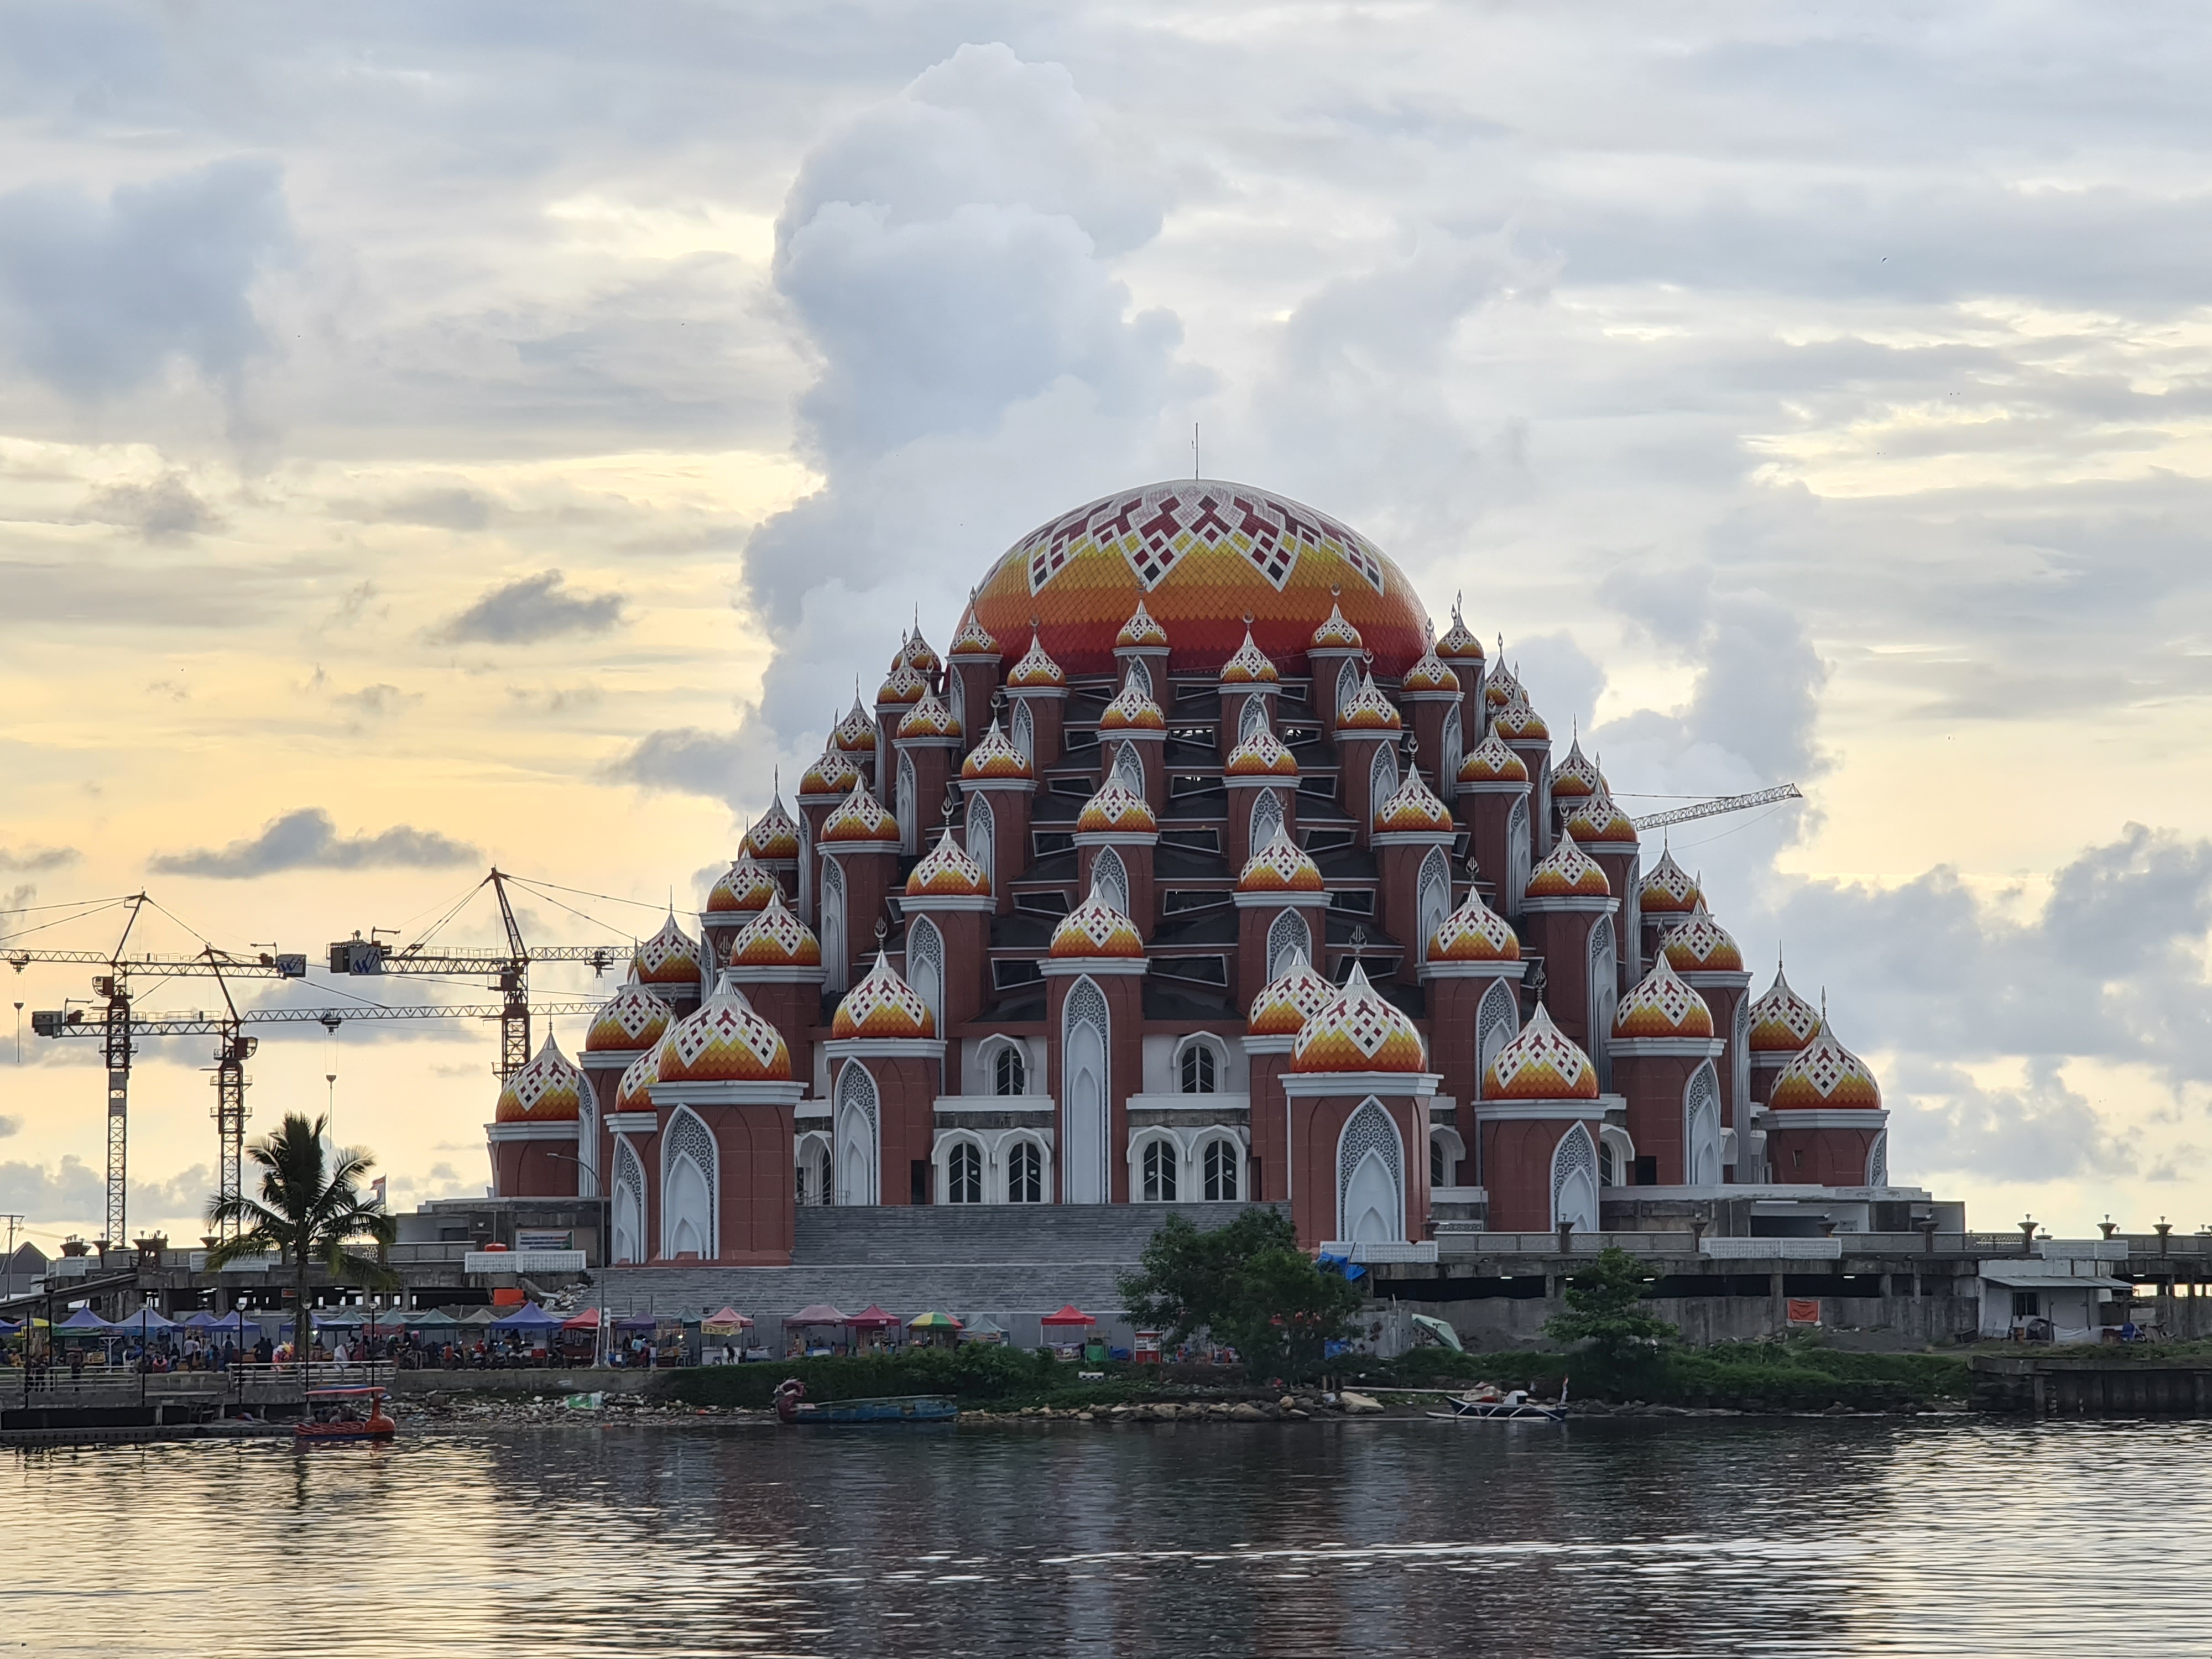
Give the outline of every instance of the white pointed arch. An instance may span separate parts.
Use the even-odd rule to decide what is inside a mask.
[[[839,860],[825,856],[821,862],[821,921],[817,933],[826,972],[825,987],[830,992],[842,992],[848,987],[848,956],[846,882]]]
[[[1141,695],[1148,698],[1156,696],[1152,674],[1144,659],[1140,657],[1133,657],[1128,659],[1127,674],[1124,682],[1125,688],[1133,688]]]
[[[1091,884],[1092,892],[1124,915],[1129,915],[1131,900],[1129,881],[1126,866],[1117,850],[1111,846],[1096,848],[1091,866]]]
[[[1135,744],[1126,741],[1119,745],[1113,768],[1112,779],[1141,799],[1146,795],[1144,769]]]
[[[1249,849],[1255,854],[1267,846],[1285,823],[1284,809],[1277,792],[1269,788],[1254,792],[1249,830]]]
[[[1722,1179],[1722,1141],[1718,1079],[1713,1064],[1708,1058],[1696,1068],[1686,1085],[1684,1096],[1685,1149],[1685,1181],[1695,1187],[1718,1185]]]
[[[1887,1188],[1889,1183],[1887,1166],[1887,1131],[1886,1127],[1878,1131],[1869,1146],[1865,1176],[1865,1184],[1870,1188]]]
[[[1500,894],[1501,908],[1509,919],[1517,921],[1522,914],[1524,894],[1532,872],[1531,823],[1527,795],[1516,796],[1509,812],[1506,839],[1506,868]]]
[[[1580,1121],[1571,1124],[1555,1148],[1551,1171],[1553,1226],[1571,1223],[1577,1231],[1597,1231],[1599,1222],[1599,1165],[1595,1147],[1587,1126]]]
[[[817,859],[811,820],[804,811],[798,815],[797,833],[799,846],[797,876],[798,909],[800,919],[810,926],[815,926],[814,866]]]
[[[596,1091],[588,1079],[581,1090],[577,1147],[579,1194],[596,1198],[602,1191],[602,1173],[599,1166],[599,1114]]]
[[[1244,700],[1239,718],[1237,740],[1239,745],[1270,728],[1269,714],[1267,697],[1260,695],[1248,695]]]
[[[1460,704],[1455,703],[1448,711],[1443,724],[1437,778],[1440,793],[1449,793],[1455,783],[1464,753],[1463,724]]]
[[[1452,912],[1449,866],[1443,848],[1432,846],[1423,859],[1417,883],[1417,911],[1418,927],[1416,948],[1425,959],[1428,940]]]
[[[945,702],[956,729],[964,733],[966,730],[966,697],[964,676],[956,668],[948,668],[945,676]]]
[[[704,1261],[718,1256],[717,1218],[719,1187],[719,1146],[710,1129],[689,1106],[674,1108],[662,1136],[661,1203],[661,1256],[669,1261],[692,1255]]]
[[[1015,705],[1011,722],[1011,739],[1025,759],[1035,762],[1035,728],[1034,717],[1027,697],[1014,699]]]
[[[1597,1070],[1600,1089],[1609,1091],[1613,1086],[1610,1036],[1619,996],[1619,967],[1612,916],[1600,916],[1589,936],[1588,960],[1588,1012],[1590,1054]]]
[[[936,1031],[941,1036],[945,1031],[944,990],[945,955],[942,936],[933,921],[924,915],[915,915],[909,923],[906,942],[907,976],[909,985],[930,1010]]]
[[[899,754],[896,770],[897,781],[895,805],[902,851],[909,857],[917,854],[920,823],[915,772],[911,751],[902,751]]]
[[[1519,1032],[1519,1003],[1514,982],[1502,978],[1494,980],[1479,1003],[1476,1019],[1477,1036],[1477,1089],[1479,1093],[1490,1063],[1498,1051]]]
[[[1110,1200],[1109,1128],[1110,1125],[1110,1019],[1108,1001],[1094,980],[1085,975],[1072,986],[1063,1008],[1062,1066],[1063,1166],[1066,1202],[1102,1204]]]
[[[1303,914],[1297,908],[1287,908],[1279,912],[1268,928],[1266,953],[1267,977],[1271,983],[1288,970],[1295,956],[1311,963],[1316,957],[1311,930]]]
[[[966,849],[969,855],[982,870],[996,892],[995,855],[995,814],[988,793],[979,790],[969,796],[966,811]]]
[[[1730,1072],[1729,1099],[1735,1126],[1740,1132],[1747,1127],[1750,1109],[1750,1053],[1748,1042],[1751,1026],[1751,1000],[1746,991],[1737,992],[1728,1058]]]
[[[1338,1199],[1338,1239],[1361,1243],[1399,1243],[1406,1239],[1404,1150],[1397,1126],[1376,1099],[1370,1096],[1349,1115],[1339,1137],[1336,1155]]]
[[[840,1206],[872,1206],[879,1202],[879,1094],[873,1077],[860,1061],[849,1060],[842,1066],[836,1085],[833,1113],[834,1201]]]
[[[635,1263],[646,1260],[645,1177],[641,1162],[627,1139],[618,1134],[614,1140],[611,1261],[619,1263]]]
[[[1396,744],[1386,742],[1377,746],[1370,764],[1369,809],[1371,813],[1380,808],[1397,791],[1401,777]]]
[[[1352,659],[1347,658],[1341,661],[1337,678],[1334,709],[1340,713],[1359,692],[1361,684],[1360,676]]]

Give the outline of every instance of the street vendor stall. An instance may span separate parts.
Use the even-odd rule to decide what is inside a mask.
[[[963,1329],[963,1322],[942,1312],[927,1311],[907,1322],[907,1327],[917,1346],[950,1347],[957,1346]]]
[[[702,1319],[701,1326],[702,1364],[708,1364],[739,1363],[744,1358],[746,1334],[753,1328],[754,1321],[727,1305]]]
[[[821,1339],[820,1333],[826,1329],[842,1336],[848,1327],[848,1316],[831,1304],[817,1303],[784,1318],[784,1327],[798,1351],[809,1357],[826,1356],[835,1350]]]
[[[1097,1319],[1069,1304],[1054,1312],[1042,1316],[1040,1322],[1043,1341],[1063,1358],[1079,1358],[1093,1363],[1103,1363],[1107,1358],[1104,1344],[1087,1340],[1089,1330],[1097,1323]]]

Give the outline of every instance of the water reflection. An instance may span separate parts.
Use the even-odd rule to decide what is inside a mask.
[[[2188,1654],[2212,1652],[2212,1589],[2181,1575],[2118,1595],[2110,1587],[2137,1553],[2187,1561],[2212,1539],[2196,1425],[1805,1423],[1515,1426],[1354,1423],[1308,1430],[1212,1425],[798,1433],[576,1428],[405,1438],[398,1446],[297,1455],[287,1446],[198,1444],[11,1454],[1,1523],[18,1640],[45,1654],[428,1655],[508,1648],[553,1655],[764,1653],[1375,1655],[1498,1652],[1547,1659],[1662,1655]]]

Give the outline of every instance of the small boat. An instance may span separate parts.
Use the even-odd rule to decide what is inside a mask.
[[[294,1428],[295,1444],[305,1445],[391,1441],[396,1431],[396,1422],[383,1410],[387,1391],[381,1387],[362,1386],[312,1389],[306,1394],[307,1414]]]
[[[805,1402],[805,1384],[794,1378],[787,1380],[775,1390],[775,1401],[778,1417],[784,1424],[806,1425],[847,1425],[948,1422],[957,1419],[957,1401],[946,1395],[890,1396],[844,1400],[817,1405]]]
[[[1443,1419],[1512,1420],[1565,1422],[1566,1385],[1563,1380],[1559,1400],[1551,1406],[1533,1401],[1519,1389],[1504,1396],[1492,1393],[1480,1395],[1447,1396],[1450,1412],[1431,1412],[1426,1415]]]

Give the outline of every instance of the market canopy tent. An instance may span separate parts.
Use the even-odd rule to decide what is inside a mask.
[[[565,1331],[596,1331],[600,1326],[600,1316],[599,1309],[592,1309],[562,1321],[562,1328]]]
[[[535,1303],[526,1302],[514,1313],[491,1322],[493,1328],[513,1331],[544,1331],[560,1328],[563,1322],[558,1316],[549,1314]]]
[[[432,1309],[414,1310],[403,1315],[399,1322],[411,1329],[456,1329],[460,1322],[440,1310]]]
[[[116,1328],[88,1307],[78,1310],[53,1328],[58,1334],[106,1335],[115,1334]]]
[[[149,1334],[177,1328],[177,1322],[170,1320],[149,1305],[134,1311],[116,1323],[116,1328],[136,1334],[143,1332]]]
[[[844,1322],[854,1328],[865,1331],[879,1331],[896,1328],[900,1322],[897,1316],[886,1311],[878,1304],[872,1304],[860,1313],[848,1317]]]
[[[963,1322],[942,1312],[929,1311],[922,1313],[907,1322],[909,1329],[936,1331],[960,1331],[963,1328]]]
[[[967,1322],[959,1336],[962,1341],[1003,1342],[1008,1335],[1006,1329],[986,1316],[976,1316]]]
[[[808,1306],[785,1318],[785,1325],[798,1327],[830,1325],[842,1326],[848,1322],[848,1316],[834,1307],[825,1303]]]
[[[712,1337],[729,1337],[737,1335],[753,1326],[755,1321],[738,1312],[726,1304],[723,1309],[705,1317],[702,1324],[702,1335]]]
[[[1089,1327],[1097,1322],[1094,1317],[1083,1312],[1070,1303],[1054,1313],[1043,1316],[1039,1322],[1047,1328]]]

